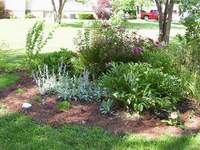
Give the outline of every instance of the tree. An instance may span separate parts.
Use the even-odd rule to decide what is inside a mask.
[[[57,0],[55,3],[55,0],[51,0],[53,6],[54,16],[54,21],[60,24],[61,24],[61,21],[63,13],[64,7],[67,1],[68,0]]]
[[[4,17],[4,12],[5,14],[4,10],[5,12],[5,6],[4,1],[0,0],[0,19]]]
[[[165,42],[163,43],[168,44],[169,42],[170,33],[172,18],[173,13],[173,9],[175,2],[175,0],[155,0],[156,5],[159,13],[159,41],[161,42]]]

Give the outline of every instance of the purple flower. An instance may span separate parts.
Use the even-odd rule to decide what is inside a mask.
[[[132,49],[133,54],[135,55],[139,55],[143,53],[144,51],[144,49],[140,47],[136,47]]]

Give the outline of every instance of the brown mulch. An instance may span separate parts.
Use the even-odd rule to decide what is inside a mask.
[[[196,106],[191,100],[187,100],[183,105],[184,109],[182,110],[186,128],[184,130],[177,127],[172,126],[168,126],[162,123],[159,119],[147,114],[141,117],[136,116],[128,116],[124,114],[119,113],[111,116],[102,116],[99,111],[99,106],[95,103],[83,103],[76,101],[71,102],[72,108],[67,111],[61,111],[57,109],[56,105],[57,101],[55,95],[50,97],[44,97],[44,103],[40,105],[33,103],[33,106],[30,111],[24,113],[38,121],[49,124],[55,127],[58,127],[64,124],[81,124],[86,126],[99,127],[103,128],[115,134],[128,133],[134,133],[143,135],[154,138],[158,137],[165,134],[176,135],[192,134],[200,131],[200,115],[197,113],[192,113],[192,110],[196,111]],[[39,95],[37,89],[30,78],[25,75],[26,74],[21,73],[21,81],[15,85],[9,88],[2,93],[0,93],[0,101],[6,106],[9,111],[16,112],[22,112],[21,106],[25,102],[32,102],[31,100],[35,95]],[[21,88],[25,91],[20,94],[15,93],[17,88]]]

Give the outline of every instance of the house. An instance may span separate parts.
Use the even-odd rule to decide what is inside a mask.
[[[42,18],[51,17],[53,16],[53,9],[52,5],[51,0],[10,0],[0,0],[0,2],[4,4],[4,8],[5,12],[7,11],[12,12],[12,15],[18,17],[16,18],[21,18],[25,17],[25,12],[28,10],[34,17],[38,17]],[[68,0],[64,8],[64,16],[69,17],[71,13],[72,14],[77,14],[82,12],[87,13],[94,13],[93,8],[93,1],[96,1],[94,0],[88,0],[88,2],[84,4],[77,2],[74,0]]]

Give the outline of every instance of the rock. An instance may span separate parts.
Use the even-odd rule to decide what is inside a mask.
[[[81,120],[81,124],[85,125],[86,123],[87,122],[83,120],[82,122]]]
[[[32,106],[32,104],[28,103],[23,103],[22,105],[22,109],[25,109],[26,110],[31,108]]]

